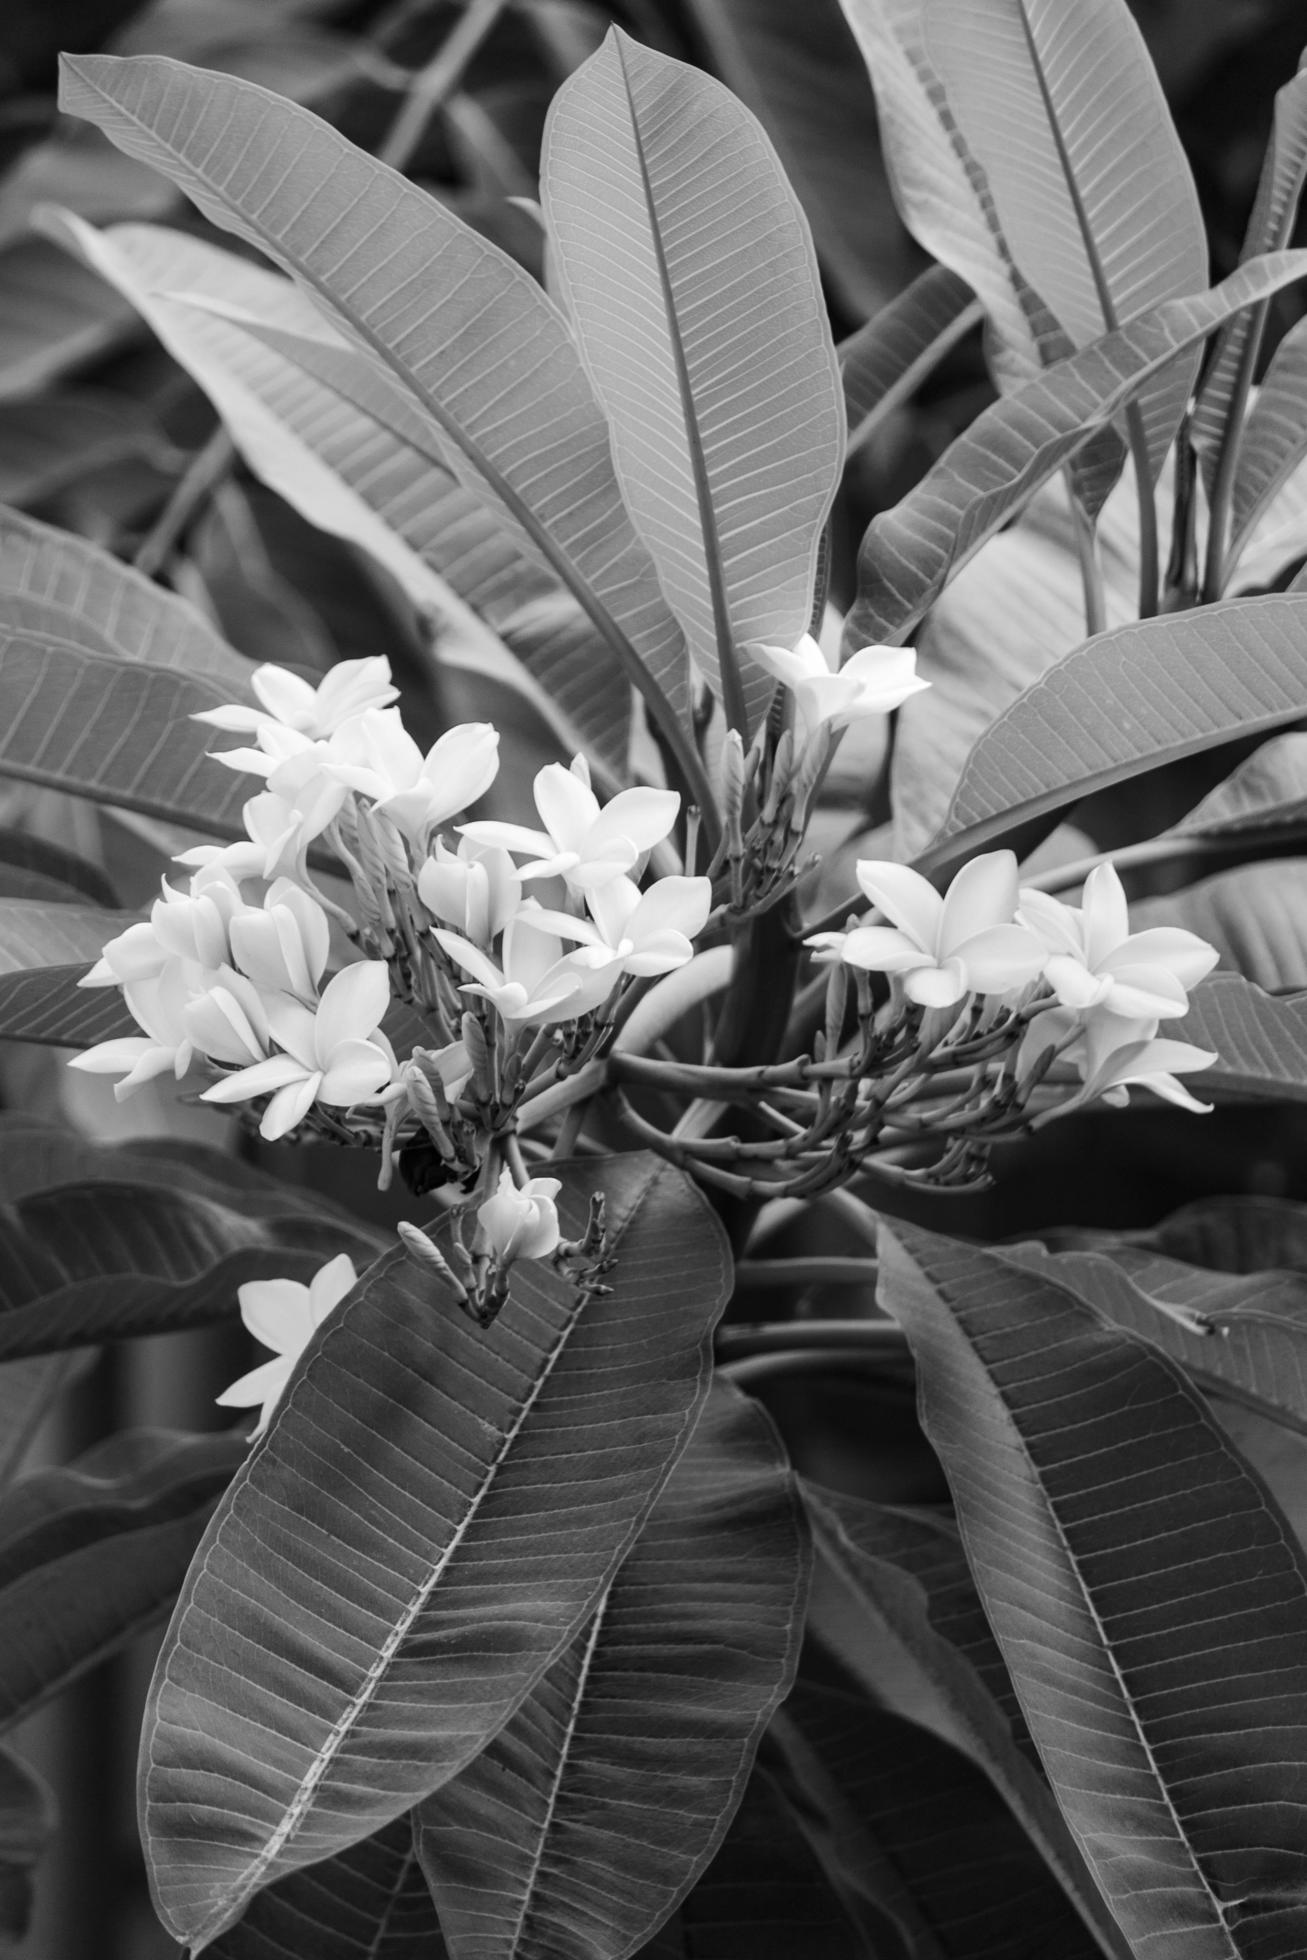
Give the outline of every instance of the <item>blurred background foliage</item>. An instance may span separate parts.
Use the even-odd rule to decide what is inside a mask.
[[[385,652],[402,683],[407,724],[426,742],[448,721],[490,713],[504,732],[509,796],[551,753],[548,734],[513,695],[446,661],[398,590],[368,557],[311,527],[240,465],[207,400],[116,291],[31,223],[43,204],[60,204],[98,224],[141,218],[212,235],[169,185],[55,111],[56,55],[61,51],[157,52],[242,76],[300,101],[407,174],[541,277],[548,277],[535,197],[540,136],[551,95],[615,22],[653,46],[714,71],[757,113],[773,138],[812,223],[837,340],[904,288],[924,262],[894,213],[877,144],[872,92],[836,0],[389,0],[6,0],[0,23],[0,500],[97,541],[190,598],[248,656],[319,672],[335,660]],[[960,1198],[922,1197],[917,1215],[946,1231],[1002,1238],[1049,1220],[1140,1226],[1216,1191],[1304,1197],[1304,1121],[1295,1105],[1226,1107],[1199,1126],[1159,1108],[1085,1116],[1006,1154],[993,1192]],[[139,1699],[150,1652],[102,1668],[16,1739],[55,1787],[62,1823],[25,1951],[42,1960],[151,1960],[175,1950],[153,1922],[136,1847],[132,1786]],[[1278,88],[1296,67],[1305,33],[1302,0],[1132,0],[1195,170],[1217,279],[1235,267]],[[943,1495],[939,1472],[916,1428],[910,1380],[817,1368],[764,1394],[803,1469],[874,1497],[925,1502]],[[210,1397],[245,1361],[238,1330],[120,1347],[83,1376],[42,1445],[48,1461],[81,1451],[128,1422],[218,1427]],[[991,396],[977,330],[957,345],[912,401],[890,416],[854,458],[834,521],[832,600],[850,603],[856,545],[872,514],[897,500]],[[28,788],[0,786],[4,818],[47,845],[101,861],[121,905],[146,902],[173,840],[157,827]],[[50,1051],[11,1045],[0,1053],[0,1105],[61,1111],[95,1134],[216,1133],[216,1120],[151,1093],[116,1107],[97,1078],[69,1077]],[[318,1151],[274,1165],[386,1220],[402,1207],[367,1191],[352,1160]],[[869,823],[884,818],[883,790],[865,765],[842,783]],[[1263,359],[1305,307],[1301,286],[1277,298]],[[805,1249],[789,1225],[773,1249]],[[737,1313],[762,1310],[744,1287]]]

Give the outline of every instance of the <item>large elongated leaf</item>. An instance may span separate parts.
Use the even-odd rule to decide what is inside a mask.
[[[22,1464],[25,1455],[58,1397],[83,1375],[91,1354],[75,1352],[39,1356],[0,1364],[0,1487],[6,1485]]]
[[[840,0],[861,50],[876,94],[880,135],[896,200],[906,226],[928,252],[967,283],[980,299],[991,327],[991,355],[1000,384],[1008,389],[1036,375],[1047,359],[1069,350],[1069,342],[1045,305],[1018,270],[1002,230],[985,172],[970,150],[945,99],[942,85],[926,53],[919,0]]]
[[[210,1511],[244,1456],[244,1439],[233,1435],[194,1436],[165,1431],[128,1431],[99,1446],[67,1468],[38,1471],[16,1482],[0,1499],[0,1724],[9,1727],[170,1610]]]
[[[715,70],[763,122],[811,224],[823,276],[847,316],[860,321],[881,309],[906,279],[906,242],[889,196],[883,159],[876,135],[874,97],[838,0],[808,0],[799,33],[790,0],[693,0],[692,13],[713,55]]]
[[[389,371],[438,428],[451,468],[507,514],[590,616],[611,655],[641,690],[674,747],[688,747],[680,722],[689,695],[683,636],[661,594],[652,564],[629,524],[613,475],[607,428],[563,319],[525,272],[425,193],[353,146],[318,118],[250,84],[151,57],[78,56],[65,58],[63,106],[99,124],[119,147],[166,172],[216,224],[246,239],[295,276]],[[240,129],[239,162],[228,139],[233,127]]]
[[[1098,635],[1064,658],[1006,709],[976,743],[967,759],[943,824],[920,861],[934,868],[947,865],[1018,825],[1164,763],[1301,720],[1307,695],[1307,596],[1285,594],[1226,601],[1198,611],[1149,619]]]
[[[942,1521],[856,1501],[808,1484],[804,1489],[819,1557],[811,1607],[812,1631],[874,1703],[892,1705],[965,1756],[987,1777],[1078,1911],[1082,1936],[1094,1951],[1117,1952],[1114,1929],[1047,1785],[1007,1672],[984,1617],[955,1532]]]
[[[135,914],[109,912],[97,907],[8,898],[0,900],[0,1037],[83,1046],[137,1031],[118,989],[82,989],[79,984],[107,941],[135,920]]]
[[[1133,1949],[1177,1960],[1290,1960],[1307,1937],[1307,1851],[1298,1825],[1307,1735],[1307,1562],[1265,1489],[1232,1452],[1182,1371],[1149,1344],[1095,1322],[1068,1293],[983,1251],[897,1224],[880,1235],[885,1304],[905,1325],[919,1365],[923,1421],[949,1472],[970,1563],[1058,1799]]]
[[[290,279],[195,237],[156,226],[120,225],[102,233],[63,213],[57,231],[132,301],[172,354],[208,393],[250,468],[312,523],[361,547],[391,572],[419,607],[431,610],[447,629],[440,651],[515,669],[503,656],[507,646],[539,683],[531,698],[565,719],[615,772],[626,770],[631,688],[598,648],[593,627],[579,607],[518,543],[512,529],[447,471],[426,431],[412,443],[224,315],[177,298],[214,298],[289,333],[318,339],[359,374],[356,398],[384,388],[384,380]],[[540,634],[521,630],[543,600],[551,607],[552,630]],[[404,399],[390,389],[392,420],[402,431],[417,419]]]
[[[877,1944],[920,1960],[1009,1960],[1014,1953],[1055,1953],[1069,1960],[1098,1960],[1105,1950],[1087,1930],[1030,1842],[975,1762],[902,1713],[849,1692],[801,1680],[774,1724],[774,1738],[800,1802],[795,1805],[834,1888],[856,1911]],[[903,1943],[890,1948],[881,1928],[887,1918]]]
[[[850,618],[850,632],[868,642],[901,642],[956,568],[965,563],[1076,450],[1093,431],[1112,419],[1152,375],[1246,305],[1305,275],[1307,253],[1282,253],[1252,261],[1206,294],[1165,303],[1143,318],[1062,361],[977,417],[911,493],[869,525],[859,556],[859,594]]]
[[[1201,291],[1208,279],[1205,235],[1193,180],[1143,40],[1123,0],[989,0],[979,9],[963,0],[922,0],[927,43],[967,142],[984,167],[1011,253],[1079,348],[1165,301]],[[1168,367],[1139,392],[1139,412],[1154,480],[1169,449],[1193,383],[1197,355]]]
[[[1278,345],[1241,434],[1231,502],[1227,569],[1235,563],[1250,534],[1307,453],[1307,332],[1299,321]]]
[[[945,266],[930,267],[838,348],[849,433],[849,453],[865,442],[884,416],[905,402],[944,356],[983,317],[983,310],[967,282]]]
[[[367,1229],[310,1194],[243,1168],[213,1150],[169,1144],[159,1149],[86,1144],[71,1133],[11,1116],[0,1124],[0,1358],[43,1354],[93,1342],[158,1333],[235,1317],[237,1288],[247,1280],[282,1277],[306,1280],[329,1258],[342,1251],[364,1264],[377,1247]]]
[[[294,1873],[257,1895],[242,1918],[208,1949],[212,1960],[328,1960],[446,1960],[447,1952],[427,1883],[417,1856],[410,1820],[405,1816],[334,1857]]]
[[[1307,1277],[1300,1273],[1272,1270],[1232,1275],[1169,1258],[1143,1245],[1110,1242],[1100,1247],[1051,1251],[1032,1245],[1016,1246],[1002,1256],[1065,1287],[1112,1322],[1145,1336],[1179,1360],[1195,1379],[1307,1434]]]
[[[1215,1052],[1218,1060],[1197,1078],[1202,1087],[1297,1101],[1307,1100],[1307,1001],[1302,994],[1283,999],[1268,994],[1252,983],[1235,974],[1213,974],[1190,997],[1189,1011],[1183,1021],[1173,1024],[1184,1040]]]
[[[797,1659],[808,1565],[801,1517],[779,1440],[762,1409],[719,1381],[686,1450],[599,1608],[506,1727],[464,1773],[417,1808],[416,1839],[454,1960],[548,1960],[561,1951],[597,1960],[631,1951],[703,1871],[722,1839],[742,1796],[762,1728],[789,1686]]]
[[[1172,834],[1220,836],[1302,822],[1307,816],[1307,733],[1290,733],[1270,738],[1172,829]]]
[[[175,1935],[200,1949],[232,1922],[259,1888],[369,1835],[454,1776],[490,1741],[579,1629],[630,1546],[691,1432],[706,1390],[708,1335],[727,1294],[727,1256],[716,1220],[681,1176],[642,1156],[569,1172],[562,1215],[568,1236],[583,1229],[591,1190],[605,1189],[616,1256],[611,1292],[581,1299],[564,1278],[529,1260],[515,1270],[509,1301],[489,1330],[478,1329],[429,1271],[398,1251],[381,1259],[309,1344],[270,1430],[220,1508],[187,1582],[156,1670],[142,1742],[142,1818],[158,1907]]]
[[[757,720],[773,690],[772,678],[757,668],[736,678],[734,648],[750,640],[792,646],[808,628],[821,533],[839,480],[845,434],[842,395],[807,223],[763,129],[720,82],[646,48],[614,28],[600,50],[561,90],[551,110],[542,156],[542,197],[557,255],[557,274],[592,378],[610,419],[615,460],[623,493],[700,668],[716,685],[732,723]]]
[[[1307,858],[1277,858],[1221,872],[1175,893],[1145,901],[1131,911],[1138,929],[1177,926],[1198,934],[1218,951],[1221,969],[1231,969],[1270,993],[1307,990]]]
[[[0,309],[0,400],[27,398],[65,373],[103,353],[132,332],[135,324],[130,309],[98,280],[43,238],[21,237],[0,251],[0,277],[5,301]]]
[[[0,827],[0,896],[6,899],[35,899],[60,903],[86,903],[112,910],[119,904],[111,883],[100,866],[70,850],[22,829]]]
[[[1241,263],[1288,243],[1307,166],[1307,74],[1299,72],[1276,95],[1272,129],[1241,253]],[[1210,499],[1214,489],[1223,446],[1233,432],[1228,425],[1232,407],[1253,371],[1268,309],[1264,303],[1228,323],[1221,331],[1208,373],[1204,377],[1192,417],[1191,432]]]

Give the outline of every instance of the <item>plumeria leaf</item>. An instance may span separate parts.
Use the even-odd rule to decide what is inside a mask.
[[[196,237],[157,226],[119,225],[98,233],[69,213],[43,219],[132,300],[171,353],[210,396],[250,469],[312,523],[354,543],[391,571],[412,600],[442,623],[441,658],[481,662],[521,685],[519,659],[535,680],[530,699],[619,773],[626,768],[630,718],[630,686],[605,660],[583,611],[518,543],[511,529],[444,466],[426,429],[413,442],[400,439],[418,418],[394,392],[389,427],[229,318],[189,300],[218,299],[284,331],[323,341],[357,375],[356,398],[386,391],[365,355],[347,342],[292,280]],[[548,630],[535,626],[548,606]]]
[[[582,1627],[633,1541],[692,1430],[707,1387],[707,1338],[728,1292],[727,1251],[712,1214],[679,1174],[647,1157],[626,1157],[568,1170],[559,1209],[565,1235],[581,1236],[594,1190],[604,1189],[615,1255],[610,1292],[581,1297],[565,1278],[529,1259],[514,1267],[507,1304],[487,1330],[478,1329],[435,1276],[400,1249],[381,1258],[316,1333],[292,1377],[271,1427],[221,1506],[180,1598],[151,1691],[143,1742],[142,1821],[158,1907],[176,1936],[201,1950],[234,1921],[257,1890],[370,1834],[454,1777],[496,1734]],[[303,1695],[306,1628],[312,1627],[314,1691]],[[251,1574],[277,1575],[251,1593]]]
[[[1170,831],[1171,835],[1225,836],[1301,822],[1307,818],[1307,733],[1288,733],[1267,740]]]
[[[1189,1011],[1183,1020],[1168,1024],[1180,1039],[1216,1053],[1218,1060],[1191,1080],[1200,1091],[1222,1090],[1295,1101],[1307,1100],[1307,999],[1300,995],[1280,999],[1235,974],[1220,973],[1210,976],[1191,994]]]
[[[1272,130],[1241,254],[1241,263],[1289,243],[1307,164],[1307,75],[1299,72],[1276,95]],[[1232,406],[1256,360],[1268,309],[1264,302],[1229,321],[1221,331],[1196,401],[1190,430],[1210,499],[1223,450],[1232,433],[1229,420]]]
[[[1091,1951],[1117,1952],[1114,1929],[1048,1787],[1002,1657],[989,1630],[955,1530],[942,1519],[869,1504],[806,1483],[804,1490],[818,1555],[810,1617],[813,1634],[873,1702],[905,1705],[915,1721],[968,1758],[989,1781],[1080,1915],[1079,1937]]]
[[[795,1814],[770,1775],[755,1773],[723,1844],[709,1868],[675,1914],[637,1955],[635,1960],[797,1960],[887,1960],[902,1960],[897,1948],[872,1945],[831,1888]]]
[[[773,1726],[772,1736],[809,1837],[835,1890],[855,1911],[874,1939],[886,1921],[901,1934],[907,1952],[937,1960],[999,1960],[1024,1949],[1089,1960],[1121,1950],[1115,1942],[1105,1948],[1089,1931],[981,1768],[936,1733],[894,1709],[842,1688],[801,1679]]]
[[[859,642],[901,642],[953,574],[1072,456],[1092,432],[1113,419],[1151,376],[1245,306],[1304,276],[1307,253],[1281,253],[1252,261],[1208,293],[1169,302],[1059,363],[979,415],[908,495],[870,524],[859,553],[859,597],[849,619],[849,634]]]
[[[1059,1803],[1132,1949],[1178,1959],[1292,1956],[1307,1932],[1307,1855],[1296,1822],[1306,1736],[1301,1712],[1307,1690],[1307,1560],[1265,1488],[1233,1452],[1186,1375],[1153,1345],[1095,1320],[1070,1293],[992,1253],[896,1223],[879,1234],[884,1304],[905,1327],[920,1371],[922,1421],[948,1472],[971,1568]]]
[[[929,253],[968,284],[982,303],[990,329],[990,354],[1000,386],[1009,389],[1037,375],[1046,361],[1069,351],[1070,343],[1047,307],[1018,270],[1003,231],[984,170],[969,147],[945,99],[940,79],[927,55],[919,0],[840,0],[861,50],[876,94],[879,128],[895,199],[906,226]]]
[[[1198,611],[1153,618],[1100,634],[1055,665],[1000,715],[970,751],[943,824],[918,862],[933,869],[956,863],[1026,822],[1049,815],[1095,791],[1242,736],[1261,734],[1301,719],[1307,691],[1307,596],[1284,594],[1221,602]]]
[[[26,1116],[0,1118],[0,1356],[6,1359],[235,1319],[237,1287],[247,1280],[284,1277],[308,1280],[327,1256],[344,1251],[365,1262],[377,1244],[364,1227],[312,1195],[239,1165],[217,1151],[171,1139],[156,1146],[95,1145]]]
[[[983,318],[983,309],[968,283],[945,266],[930,267],[900,294],[837,348],[849,430],[848,449],[850,454],[866,442],[885,417],[903,405],[945,356]]]
[[[1004,1257],[1065,1287],[1108,1320],[1144,1336],[1175,1357],[1200,1384],[1241,1401],[1307,1434],[1307,1272],[1273,1268],[1273,1251],[1263,1253],[1268,1270],[1219,1271],[1168,1255],[1145,1234],[1133,1240],[1081,1233],[1077,1244],[1065,1247],[1055,1234],[1053,1250],[1030,1244],[1004,1250]]]
[[[476,1952],[484,1960],[544,1960],[561,1951],[628,1953],[702,1873],[724,1835],[744,1790],[760,1732],[792,1680],[807,1577],[806,1536],[780,1443],[762,1409],[719,1380],[684,1453],[600,1607],[500,1734],[459,1777],[422,1803],[416,1813],[417,1839],[446,1937],[455,1956]],[[641,1735],[639,1779],[632,1781],[628,1737]]]
[[[0,1364],[0,1488],[7,1484],[23,1465],[25,1455],[59,1397],[83,1377],[94,1356],[91,1350],[34,1356]]]
[[[1227,567],[1232,567],[1251,534],[1307,453],[1307,335],[1300,321],[1287,333],[1275,351],[1242,431],[1232,492]]]
[[[110,881],[98,865],[72,851],[18,828],[0,828],[0,898],[89,904],[111,910],[119,903]]]
[[[196,1545],[217,1499],[244,1456],[244,1439],[233,1435],[192,1436],[163,1430],[124,1431],[65,1468],[34,1471],[0,1495],[0,1723],[10,1726],[169,1611]]]
[[[889,197],[884,164],[875,129],[875,103],[858,51],[837,0],[813,0],[805,9],[802,35],[796,35],[790,0],[692,0],[692,16],[712,53],[714,69],[759,118],[778,151],[786,173],[811,224],[823,277],[849,318],[864,319],[882,308],[902,282],[907,244]]]
[[[1270,994],[1307,989],[1307,858],[1277,858],[1224,871],[1175,893],[1145,901],[1132,908],[1132,926],[1139,931],[1152,927],[1179,927],[1197,934],[1218,950],[1221,968],[1232,969]]]
[[[446,1960],[447,1949],[415,1847],[410,1818],[405,1816],[333,1857],[293,1873],[256,1896],[240,1921],[207,1949],[212,1960],[303,1960],[310,1952],[313,1960]]]
[[[961,0],[922,0],[927,47],[968,144],[984,168],[1003,230],[1015,259],[1079,348],[1158,305],[1203,290],[1208,276],[1206,241],[1194,183],[1142,36],[1123,0],[992,0],[979,10]],[[1171,364],[1139,391],[1138,410],[1153,479],[1159,474],[1192,388],[1198,355]]]
[[[700,71],[649,50],[614,27],[601,49],[561,90],[551,110],[542,159],[542,198],[557,256],[557,274],[590,373],[610,419],[615,462],[624,496],[701,670],[710,679],[735,727],[752,727],[774,690],[766,672],[736,663],[735,648],[752,640],[792,646],[811,618],[818,546],[843,463],[844,419],[839,379],[807,223],[762,127],[720,83]]]
[[[82,1046],[139,1032],[117,989],[83,989],[78,983],[98,958],[103,944],[134,922],[137,915],[37,899],[0,898],[0,1038]]]
[[[66,57],[62,104],[103,128],[119,148],[167,173],[213,222],[247,240],[292,274],[372,355],[431,422],[451,469],[508,516],[591,618],[608,651],[642,692],[668,740],[684,754],[689,742],[680,722],[689,684],[682,636],[660,592],[652,564],[629,524],[613,475],[607,428],[563,319],[527,273],[415,185],[355,147],[311,113],[246,83],[155,58]],[[230,172],[221,136],[238,121],[242,129],[240,173]]]
[[[23,235],[0,249],[0,275],[8,301],[0,328],[0,400],[27,400],[62,376],[101,355],[132,334],[135,324],[130,308],[102,282],[45,239]]]

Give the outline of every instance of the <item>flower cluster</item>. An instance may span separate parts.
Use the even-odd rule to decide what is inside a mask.
[[[450,728],[424,756],[402,725],[385,659],[341,663],[317,686],[270,665],[252,674],[253,704],[218,707],[197,718],[253,741],[215,758],[264,782],[244,807],[245,837],[182,854],[191,876],[185,891],[167,882],[148,917],[111,942],[83,985],[118,986],[142,1034],[103,1043],[75,1059],[74,1067],[117,1076],[118,1096],[163,1072],[208,1074],[202,1100],[257,1106],[263,1136],[280,1139],[306,1124],[325,1136],[383,1142],[383,1176],[407,1140],[422,1136],[463,1186],[475,1185],[495,1135],[540,1065],[581,1064],[609,1032],[602,1016],[626,981],[662,975],[689,960],[712,907],[710,880],[670,874],[641,887],[649,854],[668,840],[681,806],[674,791],[633,787],[600,806],[583,760],[543,768],[534,783],[540,830],[486,820],[441,830],[489,790],[498,769],[498,733],[487,723]],[[344,867],[353,896],[342,906],[315,882],[316,860]],[[558,1052],[540,1055],[532,1045],[541,1030],[559,1031]],[[405,1034],[400,1056],[383,1022]]]
[[[1015,856],[1008,850],[978,856],[960,870],[943,896],[920,874],[898,863],[862,860],[855,867],[859,885],[875,911],[870,921],[808,939],[818,958],[893,977],[905,1001],[921,1009],[948,1010],[952,1023],[962,1025],[962,1008],[978,1002],[1003,1011],[1016,1046],[1015,1081],[1032,1083],[1057,1062],[1075,1071],[1083,1086],[1072,1100],[1125,1102],[1134,1083],[1192,1110],[1205,1110],[1176,1080],[1178,1074],[1208,1067],[1216,1057],[1186,1043],[1157,1037],[1160,1023],[1187,1013],[1189,991],[1215,967],[1218,954],[1197,935],[1174,927],[1131,932],[1125,893],[1110,862],[1097,866],[1085,882],[1082,905],[1076,908],[1035,889],[1019,889]]]

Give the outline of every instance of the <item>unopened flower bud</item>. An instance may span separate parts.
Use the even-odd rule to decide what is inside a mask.
[[[515,1186],[510,1170],[503,1169],[496,1192],[478,1207],[473,1249],[502,1267],[522,1258],[546,1258],[559,1246],[561,1234],[555,1203],[561,1180],[551,1178],[531,1179],[522,1187]]]

